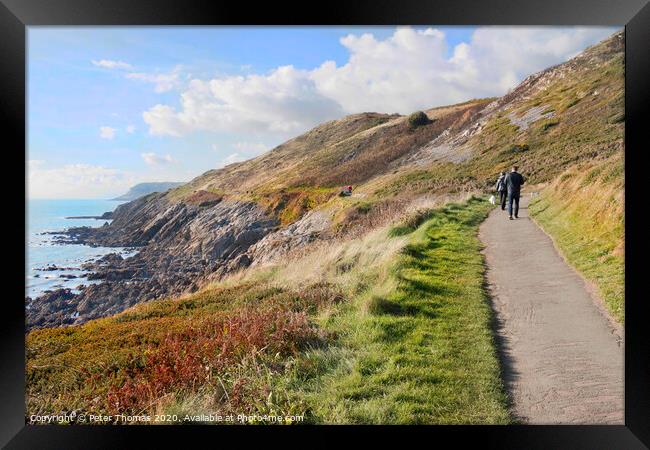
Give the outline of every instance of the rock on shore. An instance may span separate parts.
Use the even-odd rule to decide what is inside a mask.
[[[112,215],[113,223],[99,228],[75,227],[60,233],[54,237],[57,242],[109,247],[136,247],[140,250],[136,255],[125,259],[116,254],[109,254],[92,263],[85,264],[82,268],[93,272],[87,278],[102,281],[86,286],[78,295],[67,289],[52,291],[32,300],[26,313],[28,329],[82,323],[90,319],[112,315],[141,302],[196,290],[207,276],[221,276],[251,263],[246,253],[249,248],[277,228],[277,220],[267,215],[261,207],[252,202],[217,202],[195,204],[171,201],[163,194],[153,194],[116,207]]]

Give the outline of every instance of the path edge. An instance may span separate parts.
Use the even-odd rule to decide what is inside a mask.
[[[527,418],[517,413],[512,389],[506,380],[508,354],[506,341],[507,337],[500,333],[501,322],[504,320],[495,304],[496,294],[496,286],[490,282],[488,274],[490,270],[487,260],[486,250],[488,246],[481,237],[481,229],[492,213],[497,209],[498,205],[490,210],[478,227],[476,236],[480,244],[480,252],[482,260],[483,272],[483,279],[482,286],[491,310],[490,319],[490,328],[499,363],[500,373],[502,388],[506,396],[506,404],[510,417],[512,421],[511,425],[528,425]]]
[[[566,256],[559,246],[555,238],[547,232],[541,224],[529,212],[528,216],[535,224],[551,241],[556,252],[564,262],[582,281],[585,286],[585,288],[600,314],[605,318],[610,331],[617,339],[619,346],[624,346],[625,341],[624,324],[617,322],[610,312],[600,293],[597,285],[592,281],[586,278],[573,264],[569,262]],[[624,302],[628,299],[624,298]]]

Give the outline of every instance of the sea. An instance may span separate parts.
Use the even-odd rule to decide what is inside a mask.
[[[71,216],[101,216],[104,212],[111,211],[124,202],[108,200],[61,200],[29,199],[27,203],[27,244],[26,295],[34,299],[47,291],[62,288],[69,288],[74,292],[78,292],[77,287],[83,284],[87,285],[99,282],[99,280],[87,280],[88,272],[79,268],[83,263],[97,259],[109,253],[117,253],[126,258],[135,254],[132,250],[121,248],[93,247],[85,245],[67,244],[57,244],[51,235],[41,233],[52,231],[60,231],[71,227],[82,226],[98,227],[111,220],[83,219],[65,219]],[[53,265],[65,270],[42,270]]]

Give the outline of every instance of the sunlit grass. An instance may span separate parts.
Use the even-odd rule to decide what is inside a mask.
[[[327,361],[314,366],[331,366],[328,370],[315,370],[312,378],[303,379],[297,388],[304,391],[315,422],[342,423],[510,423],[500,377],[499,366],[490,326],[491,310],[483,285],[483,260],[476,235],[479,224],[487,214],[489,206],[485,200],[473,199],[464,205],[453,204],[432,213],[430,218],[411,235],[389,277],[378,279],[376,284],[324,321],[323,327],[338,334],[341,338],[330,350],[311,355],[312,359]]]
[[[623,160],[622,155],[616,155],[606,160],[575,167],[558,177],[556,181],[543,190],[539,198],[530,204],[530,210],[534,218],[554,239],[567,260],[573,265],[589,280],[595,284],[602,298],[616,320],[622,323],[624,319],[624,197]]]

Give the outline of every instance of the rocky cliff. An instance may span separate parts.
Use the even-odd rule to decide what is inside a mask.
[[[81,323],[90,319],[114,314],[139,302],[195,290],[206,276],[229,272],[250,263],[244,254],[252,245],[277,228],[277,220],[269,216],[256,203],[228,201],[215,204],[171,203],[162,193],[152,195],[118,207],[113,215],[114,219],[110,225],[98,228],[79,227],[70,229],[58,237],[60,241],[106,246],[136,247],[140,250],[135,256],[124,259],[115,253],[83,267],[94,272],[88,278],[102,282],[86,286],[78,295],[65,290],[58,290],[30,301],[27,311],[27,322],[30,327],[56,326],[64,324]]]

